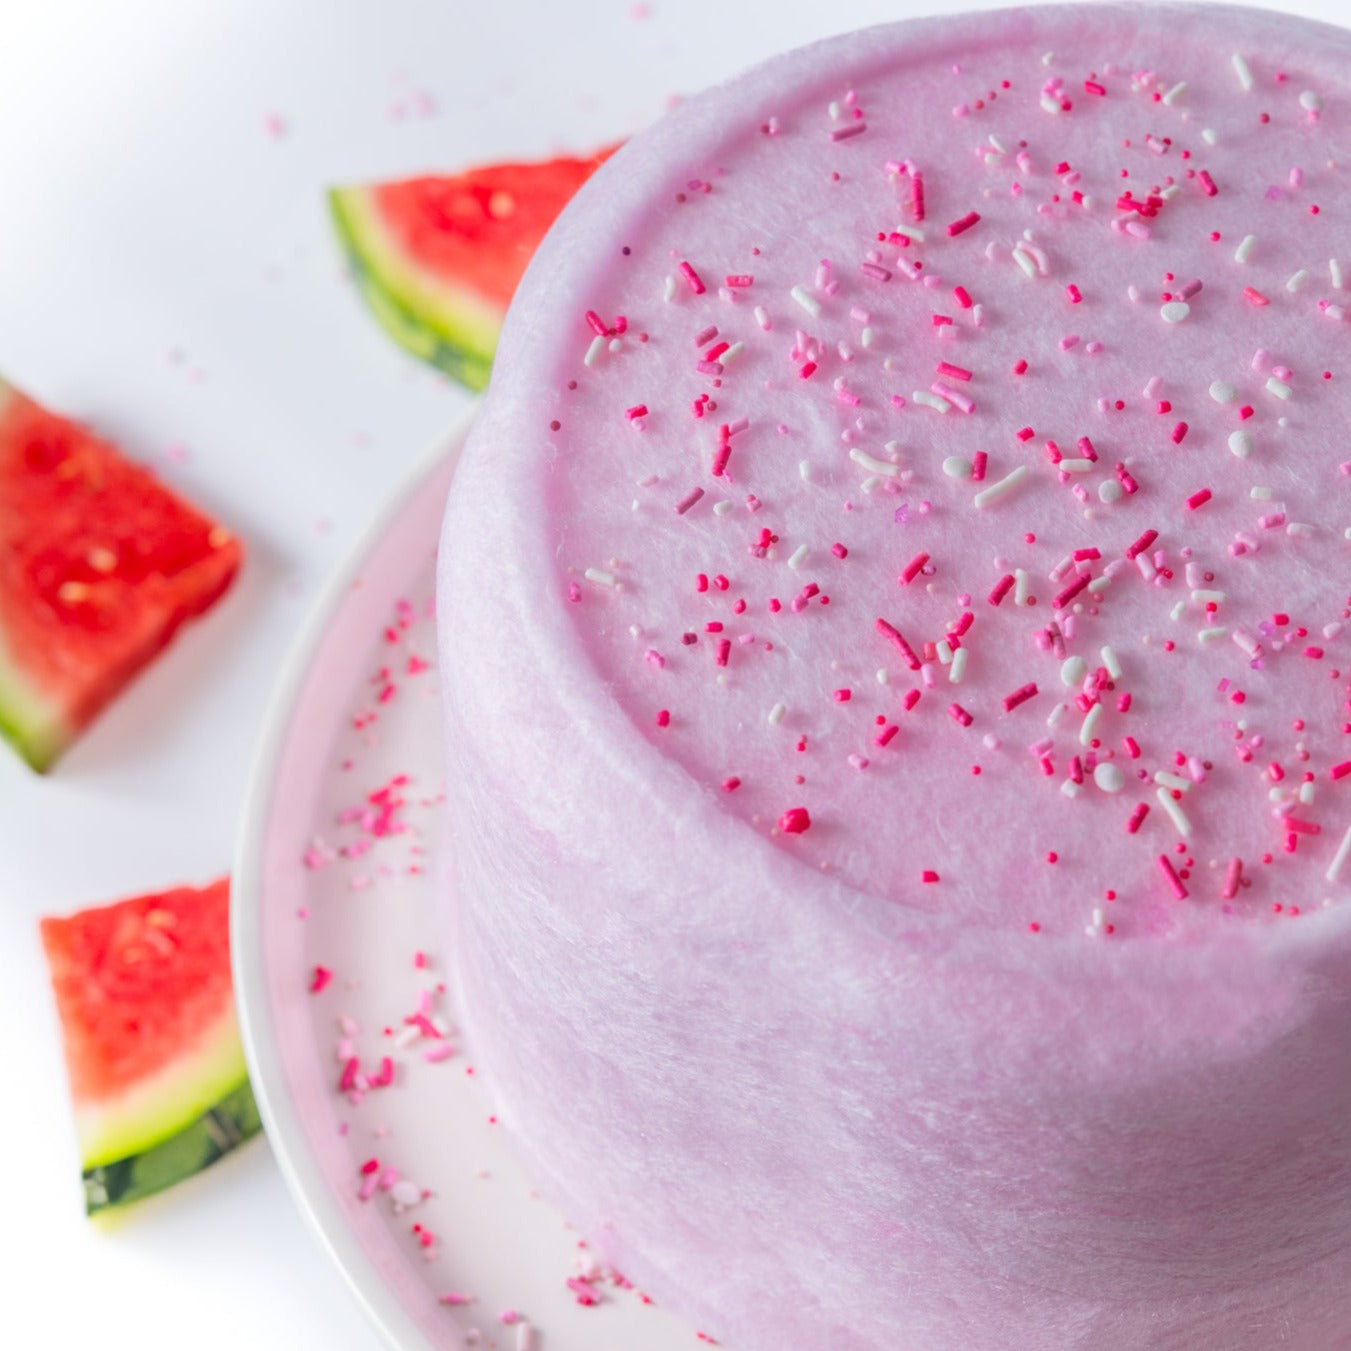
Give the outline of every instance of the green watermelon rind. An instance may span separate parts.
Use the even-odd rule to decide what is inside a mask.
[[[156,1149],[188,1128],[247,1083],[247,1071],[233,1003],[204,1032],[156,1072],[114,1098],[75,1104],[76,1126],[85,1173]]]
[[[352,269],[354,281],[378,322],[405,349],[476,392],[487,386],[502,316],[489,302],[452,283],[429,274],[399,252],[377,215],[374,190],[361,186],[331,189],[327,197],[334,225]]]
[[[106,1218],[113,1212],[168,1188],[210,1167],[263,1129],[259,1110],[247,1078],[180,1130],[151,1147],[131,1155],[83,1168],[83,1183],[86,1212],[92,1218]]]
[[[70,742],[72,733],[59,709],[43,698],[34,686],[25,678],[0,641],[0,738],[8,741],[30,767],[40,773],[49,769]]]

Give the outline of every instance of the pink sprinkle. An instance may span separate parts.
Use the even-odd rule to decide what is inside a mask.
[[[970,381],[973,375],[970,371],[945,361],[940,361],[936,367],[936,372],[941,376],[962,381]]]
[[[741,784],[739,777],[734,776],[730,776],[724,780],[720,786],[722,792],[729,793],[735,791]]]
[[[839,142],[861,134],[866,130],[866,123],[858,120],[843,127],[833,129],[830,133],[831,142]]]
[[[837,558],[843,560],[848,556],[848,550],[842,543],[836,542],[831,545],[831,553]]]
[[[750,287],[753,283],[753,276],[750,274],[730,274],[725,277],[725,283],[728,288],[743,288]]]
[[[893,724],[888,724],[875,736],[874,743],[880,747],[886,747],[895,736],[899,729],[897,725]]]
[[[1330,777],[1334,782],[1351,774],[1351,761],[1347,761],[1333,767],[1330,771]]]
[[[1086,572],[1078,575],[1076,579],[1062,590],[1054,599],[1052,603],[1054,609],[1062,609],[1073,599],[1089,585],[1092,576]]]
[[[731,454],[731,442],[723,439],[718,446],[711,467],[712,476],[717,477],[723,476]]]
[[[1003,707],[1007,713],[1038,694],[1038,688],[1035,682],[1029,682],[1003,698]]]
[[[926,884],[932,884],[940,881],[940,875],[934,870],[926,869],[922,871],[921,878],[922,882]]]
[[[1218,189],[1212,177],[1208,171],[1203,169],[1199,171],[1197,177],[1206,195],[1210,197],[1215,197],[1218,193]]]
[[[664,728],[670,725],[670,712],[666,709],[660,709],[656,715],[656,726]]]
[[[921,573],[924,567],[929,561],[929,555],[923,551],[916,554],[903,570],[900,576],[900,583],[907,585],[912,582],[915,577]]]
[[[1012,574],[1005,574],[998,581],[987,597],[988,603],[997,607],[1014,585],[1015,579]]]
[[[1082,294],[1077,285],[1071,283],[1066,286],[1066,293],[1071,303],[1076,304],[1082,302]]]
[[[959,704],[955,702],[949,706],[948,713],[957,722],[964,727],[969,727],[973,721],[972,715],[968,712]]]
[[[1187,434],[1189,427],[1187,422],[1183,421],[1179,421],[1173,428],[1171,432],[1171,439],[1174,444],[1180,444]]]
[[[914,651],[903,636],[901,632],[883,618],[879,617],[875,622],[876,631],[895,646],[907,666],[912,670],[917,671],[921,669],[921,664]]]
[[[948,224],[946,233],[951,237],[958,236],[971,228],[980,221],[981,217],[977,212],[971,211],[962,217]]]
[[[423,1058],[426,1063],[439,1063],[454,1056],[456,1052],[455,1048],[448,1042],[442,1041],[426,1049],[423,1053]]]
[[[1026,442],[1036,434],[1031,426],[1024,426],[1015,433],[1018,440],[1022,442]]]
[[[333,971],[321,965],[315,965],[309,989],[310,993],[319,993],[329,984],[333,977]],[[1339,777],[1335,773],[1333,777]]]
[[[1253,305],[1259,307],[1267,306],[1270,302],[1266,296],[1251,286],[1245,286],[1243,293],[1244,297]]]
[[[728,659],[730,652],[731,644],[730,640],[724,638],[718,641],[716,655],[716,664],[720,667],[726,667],[728,663]]]
[[[952,293],[959,307],[965,310],[971,309],[973,305],[972,299],[968,291],[963,286],[955,286]]]
[[[1150,809],[1147,803],[1139,802],[1128,820],[1126,828],[1128,833],[1133,834],[1137,833],[1141,825],[1148,814]]]
[[[805,379],[809,378],[818,368],[816,362],[809,360],[799,367],[798,374],[800,378]]]
[[[1212,494],[1210,488],[1202,488],[1187,498],[1186,505],[1188,510],[1196,510],[1207,502],[1211,500]]]
[[[1012,368],[1014,374],[1020,376],[1026,373],[1029,368],[1028,362],[1023,359],[1018,359]]]
[[[806,808],[800,807],[793,807],[784,812],[779,819],[778,826],[781,832],[787,834],[799,834],[805,832],[811,825],[809,814]]]
[[[591,310],[586,310],[585,317],[587,323],[598,336],[608,336],[610,332],[609,328],[595,311]]]
[[[835,689],[832,696],[836,702],[847,702],[851,700],[852,692],[850,688],[846,687]]]
[[[1159,538],[1156,530],[1151,529],[1145,531],[1134,543],[1127,548],[1125,555],[1127,559],[1133,560],[1141,553],[1150,547]]]
[[[686,280],[695,295],[704,294],[706,289],[704,284],[691,264],[686,261],[680,261],[679,270]]]
[[[439,1303],[447,1306],[456,1307],[466,1305],[472,1302],[473,1297],[469,1295],[457,1292],[452,1292],[439,1296]]]
[[[1130,736],[1123,737],[1123,746],[1126,751],[1129,758],[1134,759],[1140,758],[1141,752],[1138,744],[1134,738]]]
[[[360,1066],[359,1059],[354,1056],[348,1058],[344,1063],[342,1074],[340,1079],[339,1088],[340,1092],[350,1092],[355,1086]]]
[[[1242,871],[1242,863],[1240,858],[1234,856],[1227,865],[1225,879],[1222,889],[1222,895],[1225,900],[1232,900],[1237,894],[1241,883]]]
[[[1100,83],[1096,81],[1085,79],[1084,84],[1085,92],[1100,96],[1105,96],[1106,92],[1106,88]]]
[[[705,490],[701,487],[694,487],[676,504],[674,509],[677,514],[682,516],[700,500],[705,494]],[[704,585],[698,589],[702,590],[706,589],[706,579],[704,579]]]
[[[988,459],[987,453],[983,451],[978,451],[973,454],[971,480],[979,483],[984,480]]]
[[[1177,899],[1182,900],[1187,898],[1188,894],[1187,888],[1177,873],[1173,865],[1166,855],[1160,854],[1156,860],[1158,866],[1173,893]]]
[[[915,688],[908,690],[902,700],[902,706],[904,710],[908,712],[912,710],[919,701],[921,697],[921,691]]]
[[[1324,655],[1324,649],[1318,646],[1310,645],[1303,648],[1303,655],[1307,658],[1315,660],[1321,660]]]

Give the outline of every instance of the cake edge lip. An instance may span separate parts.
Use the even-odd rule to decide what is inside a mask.
[[[529,263],[505,317],[493,370],[510,369],[513,388],[530,387],[528,400],[515,399],[491,378],[468,434],[442,522],[437,568],[438,630],[448,632],[452,588],[443,584],[455,563],[465,482],[492,462],[493,476],[502,476],[504,457],[515,457],[519,474],[505,468],[518,493],[534,501],[528,448],[538,440],[538,416],[557,387],[557,343],[537,343],[539,332],[566,332],[586,311],[585,280],[570,263],[575,252],[597,261],[587,219],[604,196],[611,219],[628,220],[684,174],[676,166],[715,153],[723,138],[687,138],[687,123],[714,125],[722,108],[727,139],[781,107],[784,74],[795,101],[808,96],[812,83],[799,77],[803,55],[809,52],[823,65],[820,87],[837,87],[911,51],[928,60],[972,37],[988,42],[992,27],[999,31],[994,45],[1036,41],[1039,34],[1064,23],[1120,19],[1139,29],[1198,20],[1219,29],[1229,20],[1244,26],[1243,43],[1262,46],[1278,64],[1289,51],[1330,65],[1338,55],[1351,63],[1351,28],[1255,6],[1175,0],[1095,0],[1091,3],[1039,4],[897,20],[837,34],[770,56],[689,97],[621,145],[565,206]],[[559,675],[549,686],[549,698],[590,719],[600,739],[622,738],[633,785],[657,799],[671,792],[702,792],[708,787],[641,735],[633,712],[616,700],[599,707],[589,696],[603,680],[582,636],[561,604],[540,603],[514,612],[518,650],[537,648]],[[1142,935],[1114,948],[1114,966],[1151,963],[1159,949],[1228,952],[1239,962],[1293,960],[1304,969],[1351,950],[1351,906],[1307,911],[1300,925],[1238,924],[1194,938]],[[968,916],[926,911],[834,879],[828,885],[854,902],[854,915],[904,907],[910,930],[951,939],[947,955],[958,958],[963,934],[989,935],[994,929]],[[749,835],[766,871],[789,887],[804,865],[731,813],[716,810],[706,817],[729,846],[744,849]],[[521,529],[511,538],[515,569],[552,580],[553,555],[541,536]],[[1038,947],[1057,946],[1070,966],[1082,963],[1080,935],[1044,930]],[[877,40],[843,70],[829,66],[833,53],[852,50],[865,37]],[[456,723],[448,681],[443,675],[442,695],[449,728]],[[1195,967],[1176,966],[1177,980],[1195,978]],[[540,311],[522,319],[527,302]]]

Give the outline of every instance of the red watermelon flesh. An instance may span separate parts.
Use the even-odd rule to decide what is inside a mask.
[[[558,213],[615,147],[611,146],[586,157],[560,157],[544,161],[491,164],[448,176],[430,175],[366,186],[334,189],[329,195],[333,217],[366,300],[382,324],[404,346],[476,390],[486,384],[502,318],[528,262]]]
[[[228,587],[241,562],[242,547],[230,533],[166,488],[146,469],[125,460],[115,448],[74,423],[51,413],[0,379],[0,730],[36,769],[46,769],[119,690],[166,645],[183,622],[207,609]]]
[[[60,919],[44,919],[40,927],[57,1004],[90,1213],[137,1199],[200,1170],[259,1129],[257,1110],[249,1089],[234,1007],[229,958],[229,883],[224,878],[202,889],[187,887],[136,897]]]

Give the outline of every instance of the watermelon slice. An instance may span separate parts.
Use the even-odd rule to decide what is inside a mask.
[[[91,1216],[150,1195],[204,1169],[260,1130],[259,1114],[249,1086],[233,1002],[228,945],[229,879],[222,879],[202,889],[183,887],[87,910],[65,919],[43,919],[40,930],[55,994],[82,1161],[86,1210]]]
[[[207,609],[226,589],[240,565],[241,547],[229,532],[164,488],[148,470],[129,463],[111,446],[0,381],[0,731],[36,770],[45,770],[125,684],[165,646],[183,621]]]
[[[365,300],[383,326],[403,346],[475,391],[485,386],[505,310],[533,252],[564,205],[615,147],[611,146],[587,158],[560,157],[546,161],[487,165],[452,176],[426,176],[366,186],[338,188],[329,192],[332,215]]]

